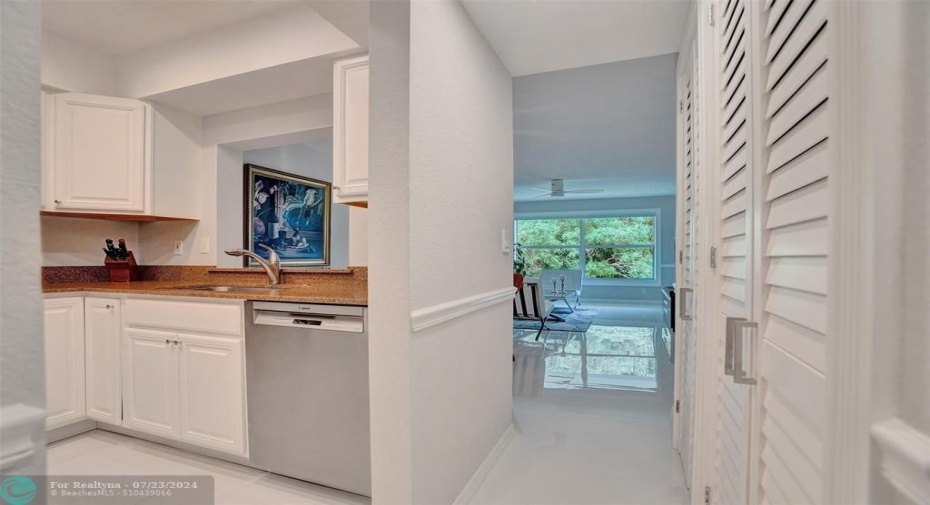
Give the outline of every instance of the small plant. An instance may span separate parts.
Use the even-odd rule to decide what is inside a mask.
[[[526,257],[525,252],[522,247],[520,243],[515,243],[514,248],[513,271],[518,274],[525,275],[526,269]]]

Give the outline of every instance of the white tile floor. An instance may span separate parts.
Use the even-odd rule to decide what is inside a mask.
[[[638,504],[685,505],[689,500],[678,455],[671,447],[671,422],[670,415],[672,378],[663,344],[660,339],[654,344],[656,361],[654,377],[632,377],[607,373],[599,382],[589,378],[587,388],[578,381],[583,363],[579,357],[573,361],[568,358],[581,347],[569,341],[565,349],[567,357],[546,352],[546,386],[532,395],[514,397],[515,436],[478,491],[472,503],[481,505],[554,504]],[[614,354],[638,354],[629,349],[648,349],[653,346],[628,341],[630,335],[656,335],[648,330],[601,331],[600,337],[596,326],[661,329],[661,310],[649,307],[600,307],[601,311],[588,334],[587,351],[615,347]],[[626,372],[643,368],[629,364],[644,358],[601,357],[598,367]],[[635,386],[636,379],[655,386],[651,392]],[[617,384],[634,384],[627,389],[618,389]],[[591,368],[593,358],[588,357],[586,365]],[[602,340],[616,339],[612,344]]]
[[[367,498],[230,463],[189,453],[153,443],[99,430],[97,430],[51,444],[48,448],[48,473],[52,475],[212,475],[215,479],[215,504],[220,505],[256,505],[277,504],[324,505],[358,505],[371,503]]]
[[[514,398],[515,436],[476,494],[472,503],[479,505],[532,505],[645,504],[683,505],[688,502],[680,461],[670,445],[671,372],[661,341],[648,342],[636,341],[651,333],[640,329],[661,327],[659,309],[636,307],[602,307],[594,326],[624,326],[633,330],[590,329],[587,351],[605,354],[651,354],[643,350],[655,349],[655,365],[641,377],[608,373],[614,371],[643,370],[641,357],[600,357],[597,363],[589,356],[587,380],[581,380],[581,370],[580,343],[576,336],[554,353],[545,360],[559,365],[550,366],[545,388],[537,388],[536,395]],[[217,505],[280,504],[350,505],[371,503],[366,498],[112,433],[97,430],[49,445],[48,452],[48,473],[56,475],[214,475]],[[553,334],[549,344],[558,343],[559,336]]]

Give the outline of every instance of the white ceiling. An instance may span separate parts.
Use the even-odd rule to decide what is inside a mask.
[[[513,75],[518,76],[678,52],[691,0],[461,0],[467,11],[486,39]]]
[[[565,178],[565,190],[588,189],[605,189],[602,193],[565,195],[562,199],[639,197],[675,194],[676,54],[658,56],[514,78],[514,196],[516,201],[534,200],[544,193],[530,188],[534,186],[548,187],[548,179]]]
[[[100,52],[114,56],[132,53],[183,39],[219,27],[236,23],[268,13],[273,10],[293,5],[295,0],[180,1],[176,0],[42,0],[42,29]]]

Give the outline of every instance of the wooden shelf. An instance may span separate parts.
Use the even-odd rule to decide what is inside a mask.
[[[168,216],[142,215],[132,214],[95,213],[75,212],[46,211],[40,211],[40,216],[76,218],[128,222],[147,222],[170,221],[200,221],[197,219]]]

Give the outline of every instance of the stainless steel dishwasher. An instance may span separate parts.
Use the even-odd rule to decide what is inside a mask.
[[[249,439],[250,460],[256,466],[280,474],[367,496],[371,495],[370,458],[367,315],[365,307],[272,302],[247,302],[246,350]]]

